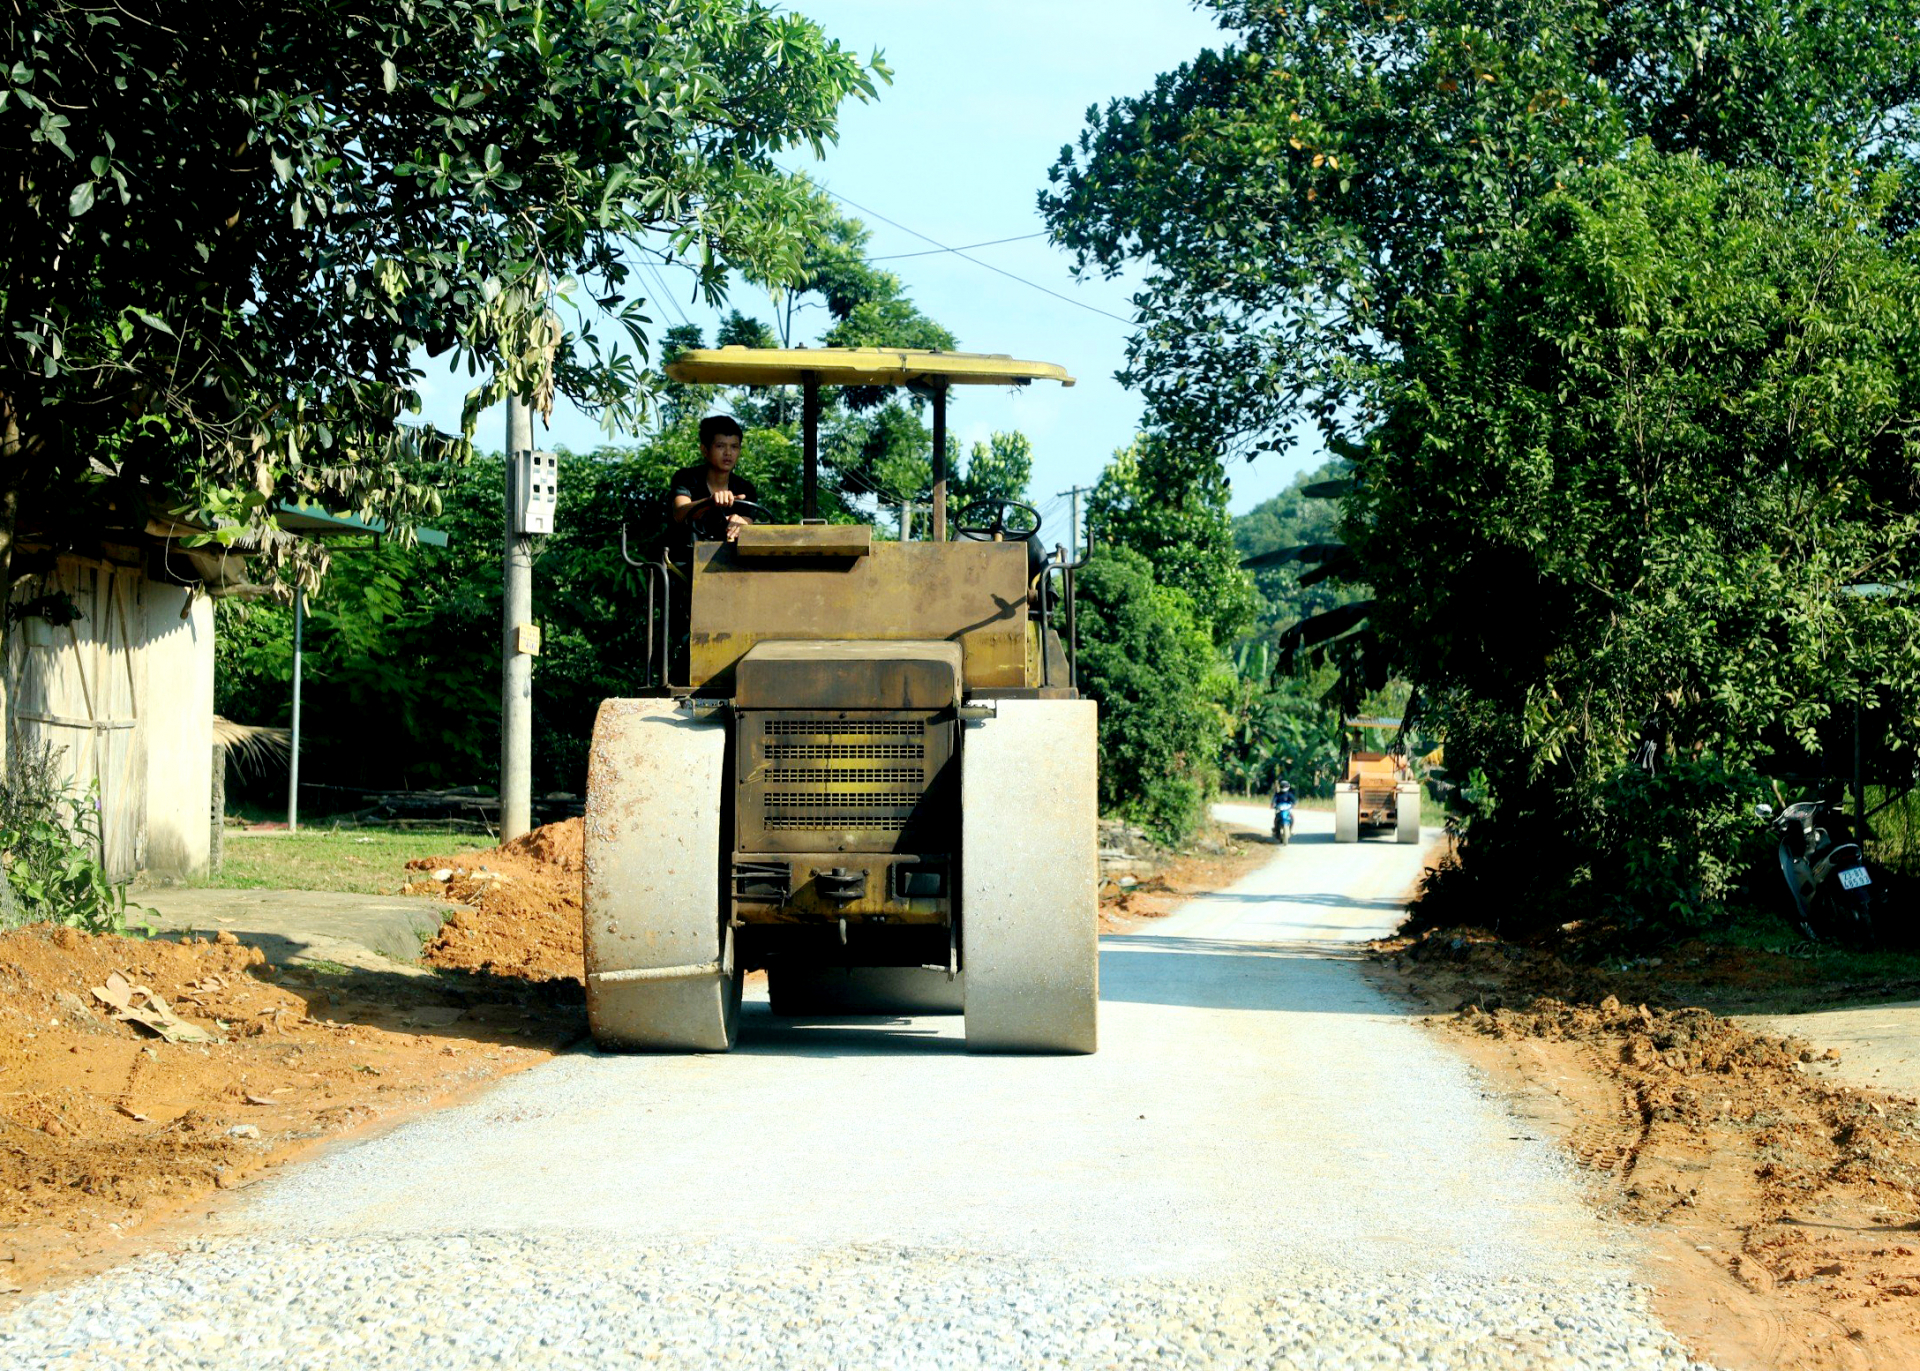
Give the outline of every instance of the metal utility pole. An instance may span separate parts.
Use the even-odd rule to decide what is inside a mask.
[[[500,787],[500,837],[506,842],[525,834],[531,827],[531,686],[533,655],[532,555],[528,538],[518,531],[517,454],[533,450],[532,414],[524,398],[510,394],[507,401],[504,518],[502,680]]]
[[[1080,552],[1080,497],[1082,493],[1090,493],[1095,487],[1076,485],[1068,491],[1058,493],[1057,497],[1066,496],[1071,498],[1070,550],[1071,554],[1070,560],[1078,562]]]

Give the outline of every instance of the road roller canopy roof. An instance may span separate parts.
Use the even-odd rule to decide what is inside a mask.
[[[1075,381],[1059,364],[1015,359],[1005,355],[888,348],[750,348],[737,345],[716,349],[689,350],[667,365],[666,375],[684,384],[749,385],[796,385],[802,387],[803,485],[803,518],[810,522],[818,516],[820,390],[824,386],[912,386],[930,395],[932,410],[932,537],[939,542],[947,538],[946,401],[952,385],[1026,385],[1035,380],[1053,380],[1070,387]]]
[[[878,385],[882,386],[1025,385],[1035,380],[1053,380],[1070,387],[1076,382],[1061,365],[1000,355],[906,349],[832,347],[779,349],[736,347],[690,350],[666,366],[667,376],[681,383],[737,385]]]

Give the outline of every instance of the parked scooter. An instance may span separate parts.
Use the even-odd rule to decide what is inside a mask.
[[[1874,878],[1840,808],[1822,800],[1794,802],[1776,816],[1770,805],[1756,805],[1756,816],[1768,821],[1779,842],[1777,855],[1781,873],[1788,887],[1797,925],[1810,940],[1840,941],[1860,948],[1874,944],[1874,916],[1885,886]]]
[[[1283,781],[1276,789],[1272,798],[1273,818],[1273,836],[1275,841],[1283,845],[1290,844],[1294,823],[1294,810],[1296,803],[1296,796],[1289,783]]]

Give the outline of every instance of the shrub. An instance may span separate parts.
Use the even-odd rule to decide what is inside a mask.
[[[1707,925],[1720,915],[1726,902],[1770,842],[1752,807],[1765,794],[1761,778],[1749,769],[1730,767],[1709,754],[1697,760],[1675,762],[1652,773],[1636,765],[1620,769],[1601,789],[1593,867],[1595,893],[1602,911],[1626,927],[1678,934]]]
[[[1200,823],[1218,779],[1218,762],[1227,722],[1219,703],[1232,681],[1185,592],[1155,584],[1148,560],[1129,549],[1101,547],[1079,576],[1080,685],[1100,706],[1101,808],[1124,813],[1162,841],[1179,842]]]
[[[0,929],[35,923],[57,923],[93,933],[124,933],[126,902],[124,886],[110,881],[102,861],[102,840],[96,787],[77,790],[63,779],[57,766],[58,753],[48,746],[36,753],[19,748],[7,776],[0,780],[0,863],[4,863],[4,882],[0,882]]]

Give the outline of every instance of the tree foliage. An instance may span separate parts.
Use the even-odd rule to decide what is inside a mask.
[[[1338,706],[1329,702],[1332,672],[1329,667],[1301,674],[1276,672],[1271,640],[1258,638],[1240,643],[1232,653],[1232,689],[1226,701],[1226,733],[1220,763],[1223,781],[1245,793],[1266,793],[1280,780],[1289,780],[1301,795],[1328,796],[1343,772],[1345,740]]]
[[[1100,797],[1103,810],[1128,815],[1164,841],[1182,841],[1205,817],[1206,805],[1218,781],[1218,759],[1226,728],[1221,703],[1232,687],[1206,623],[1184,591],[1157,583],[1148,558],[1127,547],[1100,547],[1080,575],[1077,591],[1080,641],[1079,674],[1083,691],[1100,703]]]
[[[991,432],[987,441],[973,443],[964,470],[958,470],[952,483],[950,503],[956,512],[977,501],[1005,501],[1028,502],[1032,465],[1032,443],[1022,432]]]
[[[1233,651],[1237,689],[1232,709],[1231,733],[1221,762],[1226,778],[1244,790],[1265,790],[1284,776],[1303,794],[1328,795],[1343,768],[1345,740],[1341,725],[1342,709],[1348,702],[1341,687],[1349,675],[1336,647],[1331,654],[1336,660],[1283,662],[1275,647],[1284,631],[1304,620],[1365,597],[1364,588],[1319,574],[1325,564],[1280,555],[1290,549],[1330,547],[1339,541],[1339,502],[1305,495],[1307,486],[1348,476],[1348,464],[1337,459],[1296,477],[1286,489],[1232,521],[1233,543],[1243,565],[1252,563],[1255,607],[1251,624]]]
[[[1089,498],[1087,520],[1096,540],[1132,549],[1150,562],[1157,584],[1183,592],[1214,643],[1223,645],[1233,640],[1251,621],[1254,610],[1253,584],[1240,567],[1227,505],[1229,490],[1217,460],[1209,453],[1192,453],[1159,433],[1144,433],[1114,455]]]
[[[1327,547],[1340,541],[1340,507],[1337,500],[1310,497],[1303,493],[1308,486],[1349,476],[1349,464],[1337,459],[1297,475],[1286,489],[1232,521],[1233,545],[1243,563],[1251,561],[1256,604],[1250,633],[1268,643],[1294,623],[1360,598],[1365,592],[1353,583],[1329,577],[1313,577],[1321,564],[1296,557],[1268,561],[1286,549]]]
[[[1858,702],[1876,753],[1910,770],[1915,637],[1911,605],[1916,357],[1911,326],[1915,176],[1919,0],[1776,1],[1709,12],[1677,0],[1420,0],[1398,8],[1347,0],[1303,7],[1212,0],[1229,39],[1134,97],[1092,112],[1077,146],[1063,150],[1041,208],[1084,272],[1149,264],[1127,371],[1161,430],[1197,450],[1276,451],[1308,416],[1355,471],[1341,526],[1349,577],[1372,587],[1371,629],[1444,727],[1449,764],[1485,781],[1466,869],[1536,918],[1558,919],[1569,900],[1652,924],[1697,921],[1723,896],[1756,775],[1809,785],[1832,771],[1834,733]]]
[[[830,141],[843,100],[870,97],[886,68],[851,55],[804,18],[748,0],[428,0],[364,8],[316,0],[197,5],[27,0],[7,19],[0,66],[0,161],[10,181],[10,213],[0,233],[0,490],[57,493],[74,471],[99,460],[221,522],[263,524],[277,500],[313,498],[402,526],[437,509],[433,482],[408,469],[411,459],[462,454],[479,410],[509,389],[544,407],[555,392],[623,421],[641,399],[650,323],[632,273],[650,255],[687,264],[714,300],[734,267],[768,276],[797,271],[814,217],[811,188],[775,165],[780,151]],[[467,401],[461,435],[428,435],[402,424],[421,404],[414,353],[421,348],[486,374]]]
[[[1164,840],[1179,841],[1205,820],[1207,802],[1220,781],[1222,750],[1251,702],[1224,649],[1252,617],[1252,582],[1241,569],[1226,508],[1227,488],[1216,463],[1148,432],[1115,454],[1089,499],[1087,520],[1090,561],[1078,581],[1081,688],[1101,703],[1102,799],[1104,806],[1135,818]]]
[[[1908,591],[1920,568],[1920,326],[1912,312],[1920,261],[1885,235],[1886,191],[1857,198],[1844,184],[1809,194],[1767,170],[1735,170],[1642,146],[1622,161],[1583,171],[1543,201],[1525,232],[1453,260],[1452,288],[1408,309],[1408,362],[1387,390],[1388,413],[1358,469],[1345,527],[1376,587],[1375,620],[1447,724],[1449,754],[1483,767],[1504,808],[1482,840],[1530,854],[1521,870],[1630,903],[1640,919],[1699,918],[1725,890],[1721,880],[1636,882],[1624,860],[1629,824],[1610,807],[1661,800],[1665,827],[1712,851],[1757,771],[1812,780],[1823,738],[1863,703],[1876,755],[1913,759],[1920,705],[1920,617]],[[1672,786],[1622,785],[1624,772],[1691,767],[1702,781],[1691,810]]]
[[[1801,175],[1836,156],[1872,168],[1911,163],[1920,83],[1920,0],[1782,0],[1707,11],[1687,0],[1415,0],[1402,6],[1345,0],[1307,6],[1208,0],[1231,40],[1160,77],[1150,91],[1092,110],[1078,143],[1062,150],[1040,207],[1081,270],[1114,274],[1136,259],[1151,264],[1125,378],[1143,392],[1155,421],[1191,441],[1241,452],[1283,448],[1303,412],[1330,426],[1370,427],[1368,383],[1375,367],[1399,356],[1413,319],[1404,307],[1446,287],[1453,253],[1490,247],[1530,227],[1541,201],[1578,169],[1612,160],[1642,136],[1661,151],[1695,150],[1721,163]],[[1910,181],[1890,225],[1911,219],[1916,183]]]

